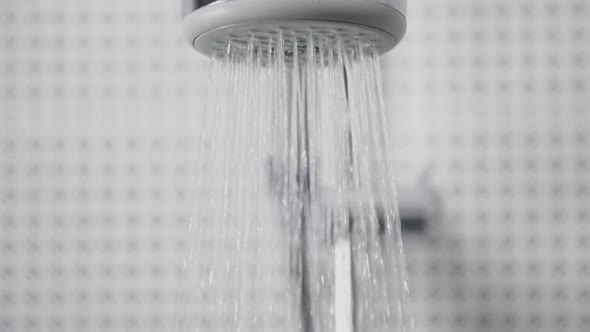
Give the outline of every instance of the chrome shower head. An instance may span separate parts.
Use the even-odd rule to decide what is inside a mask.
[[[210,57],[216,49],[224,47],[231,40],[244,41],[254,35],[271,37],[281,31],[292,31],[303,34],[312,31],[325,35],[337,34],[347,42],[361,39],[373,45],[382,54],[395,47],[402,39],[406,30],[406,12],[407,0],[216,0],[183,0],[183,26],[187,38],[196,50]]]

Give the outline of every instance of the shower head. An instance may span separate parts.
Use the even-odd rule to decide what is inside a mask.
[[[196,50],[208,56],[212,55],[216,49],[221,49],[230,41],[244,41],[254,35],[271,37],[281,31],[289,31],[302,34],[312,31],[327,36],[335,33],[347,42],[361,39],[370,43],[381,53],[387,52],[400,42],[406,30],[406,10],[407,0],[183,0],[183,25],[186,36]]]

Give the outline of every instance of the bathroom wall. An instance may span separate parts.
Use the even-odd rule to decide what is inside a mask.
[[[410,1],[410,26],[405,41],[387,60],[388,104],[391,108],[393,155],[397,163],[398,178],[405,179],[426,167],[432,185],[442,197],[443,210],[425,235],[407,236],[406,242],[418,331],[590,331],[590,46],[590,4],[586,1],[453,1]]]
[[[208,60],[192,51],[180,35],[178,1],[142,0],[74,1],[11,0],[0,3],[0,332],[49,331],[171,331],[180,260],[185,246],[184,229],[191,204],[193,170],[199,119],[207,90]],[[411,183],[422,177],[441,196],[442,208],[424,232],[405,235],[417,332],[461,331],[582,332],[590,330],[590,50],[590,5],[584,0],[480,0],[409,0],[409,30],[401,46],[385,58],[385,80],[390,117],[392,155],[400,183]],[[199,249],[206,256],[206,245]]]

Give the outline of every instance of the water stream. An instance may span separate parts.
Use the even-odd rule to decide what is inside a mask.
[[[184,280],[180,291],[177,332],[211,331],[351,332],[408,331],[413,324],[407,309],[408,290],[393,174],[389,162],[388,137],[379,55],[375,48],[361,38],[344,38],[336,31],[304,31],[278,30],[276,34],[256,34],[220,45],[212,60],[209,99],[203,118],[196,183],[197,193],[191,220],[187,233],[189,246],[184,262]]]

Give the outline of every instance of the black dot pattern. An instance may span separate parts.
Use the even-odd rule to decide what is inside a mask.
[[[192,188],[198,144],[200,116],[207,92],[208,62],[185,44],[179,25],[179,2],[154,0],[131,2],[111,0],[89,2],[22,0],[0,5],[0,251],[0,332],[41,331],[173,331],[176,294],[186,242],[184,231],[193,198],[208,196],[212,188]],[[402,44],[386,57],[385,79],[393,159],[400,182],[413,182],[426,167],[433,185],[442,197],[442,214],[430,223],[426,234],[410,236],[405,240],[417,331],[453,331],[584,332],[590,330],[590,146],[590,51],[590,4],[585,0],[409,1],[409,30]],[[210,238],[196,246],[206,262]],[[282,297],[280,290],[269,290],[269,296]],[[197,171],[212,172],[206,163]]]
[[[391,126],[392,153],[400,181],[414,178],[426,165],[431,171],[431,180],[442,196],[443,210],[424,237],[408,237],[405,242],[418,331],[589,331],[590,261],[585,253],[590,249],[590,177],[587,169],[590,157],[587,139],[590,132],[590,115],[588,104],[590,68],[587,47],[590,28],[587,22],[590,6],[585,1],[497,1],[475,2],[454,0],[445,2],[429,1],[411,2],[409,10],[409,30],[401,46],[388,55],[386,80]]]
[[[207,83],[208,62],[190,49],[182,38],[176,2],[145,1],[141,5],[111,1],[84,3],[60,1],[49,4],[31,0],[1,4],[0,59],[0,331],[172,331],[175,318],[175,301],[185,242],[184,231],[193,191],[191,187],[199,118]]]

